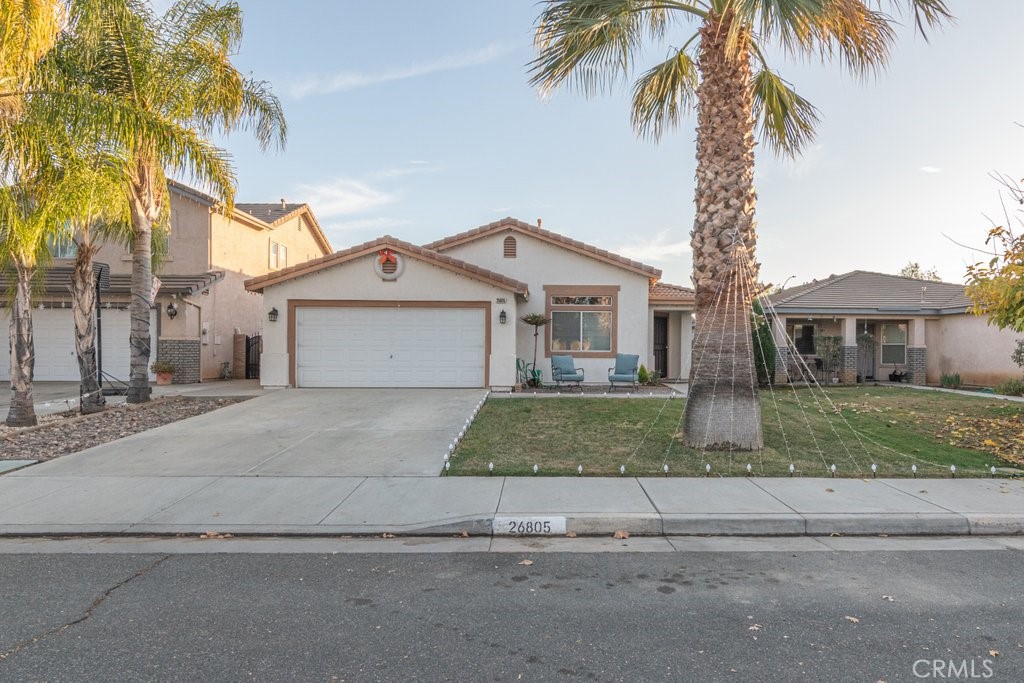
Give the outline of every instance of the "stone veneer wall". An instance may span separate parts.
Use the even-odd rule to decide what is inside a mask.
[[[158,351],[157,358],[162,361],[166,361],[174,364],[176,370],[173,374],[172,383],[197,383],[201,381],[200,366],[200,354],[201,348],[199,339],[184,339],[162,338],[158,340]]]
[[[783,345],[777,345],[776,352],[775,379],[775,384],[783,384],[791,380],[787,375],[787,370],[790,358],[790,353],[788,348]]]
[[[840,382],[847,384],[851,384],[855,383],[857,378],[858,346],[843,346],[840,362],[839,375]]]
[[[926,384],[926,373],[927,349],[923,347],[907,347],[907,370],[909,374],[909,383],[920,385]]]

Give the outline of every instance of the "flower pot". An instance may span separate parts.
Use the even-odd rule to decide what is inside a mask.
[[[156,381],[157,385],[170,385],[172,382],[173,372],[156,372]]]

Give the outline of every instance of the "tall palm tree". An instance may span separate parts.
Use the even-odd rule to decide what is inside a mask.
[[[212,135],[240,129],[251,130],[262,149],[284,145],[286,127],[280,103],[267,84],[242,75],[231,62],[242,37],[242,14],[237,3],[179,0],[161,17],[155,17],[141,0],[82,0],[72,4],[71,21],[85,46],[70,56],[85,65],[87,86],[100,96],[87,109],[91,119],[124,150],[128,173],[126,189],[132,224],[131,333],[131,369],[127,401],[135,403],[149,401],[148,367],[151,350],[149,314],[153,304],[152,243],[153,225],[166,209],[168,192],[165,173],[182,173],[203,184],[230,209],[234,198],[235,176],[227,153],[210,142]],[[101,116],[105,106],[109,116]]]
[[[813,137],[818,111],[770,67],[765,54],[773,46],[792,56],[837,60],[856,76],[872,73],[886,64],[894,39],[893,18],[868,0],[547,0],[538,20],[536,39],[538,55],[531,64],[531,82],[544,92],[567,83],[588,95],[604,91],[632,76],[634,63],[648,40],[661,41],[675,21],[692,23],[697,29],[680,47],[670,48],[668,58],[640,75],[633,84],[632,121],[638,134],[656,139],[695,108],[697,115],[695,214],[691,240],[699,333],[694,341],[684,435],[687,445],[699,448],[761,448],[763,444],[749,324],[751,296],[757,278],[754,170],[755,129],[773,152],[794,156]],[[952,19],[944,0],[890,0],[890,7],[908,6],[920,33]]]

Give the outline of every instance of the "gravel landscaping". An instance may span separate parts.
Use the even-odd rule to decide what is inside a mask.
[[[82,450],[167,424],[206,413],[246,399],[222,398],[213,399],[184,397],[170,397],[143,404],[112,407],[100,413],[85,416],[72,412],[40,417],[38,426],[29,428],[13,428],[0,425],[0,460],[23,459],[46,460]]]

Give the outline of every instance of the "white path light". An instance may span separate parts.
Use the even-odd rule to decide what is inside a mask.
[[[450,458],[450,457],[448,453],[446,453],[445,455],[444,453],[443,460],[446,462],[448,462]]]
[[[624,475],[625,471],[625,467],[624,465],[620,465],[619,472],[620,470],[620,476]]]
[[[836,469],[836,465],[833,463],[830,467],[831,476],[834,478],[835,477]]]
[[[871,465],[871,469],[873,476],[875,476],[877,472],[877,464],[873,463]]]
[[[493,473],[494,467],[494,466],[493,462],[489,462],[488,467],[489,473]]]
[[[914,478],[916,478],[917,470],[918,469],[916,464],[912,464],[911,468]]]
[[[582,475],[583,467],[582,465],[578,465],[577,470],[578,475]]]
[[[752,466],[749,462],[746,466],[746,470],[749,476],[752,472]]]
[[[711,475],[710,474],[712,468],[710,463],[708,463],[707,465],[706,463],[705,470],[707,475]]]
[[[663,473],[667,476],[669,472],[669,466],[668,464],[664,464],[663,467]]]
[[[950,465],[950,468],[951,476],[955,477],[956,471],[957,467],[956,469],[955,463],[954,465]]]
[[[991,466],[990,471],[992,476],[995,477],[996,475],[996,468],[995,466]]]
[[[792,477],[795,471],[795,465],[791,463],[789,466],[789,473],[791,477]]]
[[[447,473],[450,469],[450,462],[445,462],[444,468]]]
[[[536,464],[534,464],[533,467],[533,472],[535,476],[537,474],[539,470],[539,466]]]

